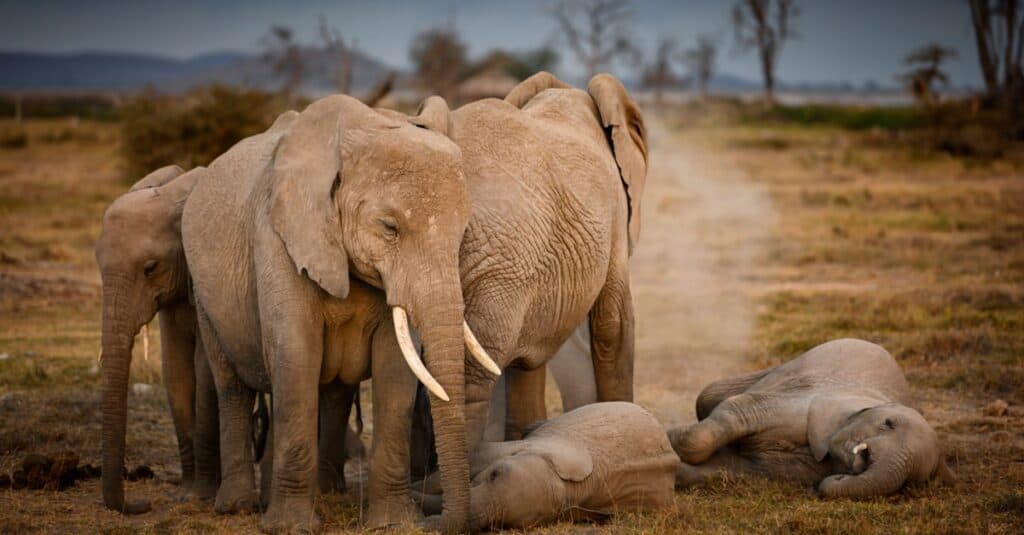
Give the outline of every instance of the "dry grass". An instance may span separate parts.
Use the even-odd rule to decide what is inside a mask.
[[[960,481],[954,486],[911,489],[892,497],[863,501],[820,501],[808,489],[755,479],[721,480],[702,490],[678,493],[674,507],[656,514],[624,515],[603,526],[556,524],[542,532],[645,533],[691,531],[714,533],[756,532],[1019,533],[1024,520],[1024,318],[1024,186],[1019,163],[1009,159],[982,162],[917,151],[902,145],[897,133],[849,132],[826,128],[719,126],[705,119],[700,127],[681,128],[667,139],[741,171],[746,182],[765,191],[776,214],[758,235],[762,251],[731,289],[755,304],[752,338],[740,350],[749,367],[774,364],[833,337],[855,336],[883,343],[899,359],[921,401],[920,407],[938,430]],[[0,472],[9,472],[25,453],[75,450],[84,462],[99,463],[99,380],[93,367],[99,347],[99,280],[91,254],[103,208],[122,191],[116,124],[50,121],[25,124],[26,146],[0,148],[0,352],[10,356],[0,362]],[[128,465],[148,463],[157,472],[154,480],[126,484],[129,495],[153,499],[155,512],[129,519],[102,509],[97,481],[87,481],[64,493],[0,490],[0,532],[254,532],[257,516],[216,516],[206,504],[178,503],[176,451],[155,357],[148,364],[136,355],[131,381],[158,385],[151,394],[130,396]],[[330,531],[359,529],[358,494],[322,498],[318,506]],[[669,218],[692,202],[683,191],[652,200],[652,211]],[[638,345],[662,358],[679,346],[653,339],[654,326],[642,323]],[[662,252],[653,226],[646,231],[638,263],[675,257]],[[734,237],[715,234],[716,221],[699,219],[713,245],[728,250]],[[1010,403],[1008,416],[984,416],[983,406],[998,397]],[[651,310],[657,303],[638,287],[638,315]],[[716,256],[699,265],[728,270],[727,256]],[[663,268],[638,265],[634,277]],[[638,396],[657,391],[653,385],[639,385]]]

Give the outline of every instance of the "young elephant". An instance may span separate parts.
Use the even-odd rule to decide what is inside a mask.
[[[943,460],[936,434],[918,411],[909,408],[910,394],[904,375],[891,355],[882,347],[862,340],[846,339],[827,342],[780,366],[741,377],[718,381],[704,388],[697,400],[696,409],[699,423],[669,430],[669,439],[683,463],[677,475],[677,487],[691,486],[720,471],[756,474],[810,484],[820,481],[818,490],[822,496],[857,498],[894,493],[907,483],[919,485],[937,476],[947,480],[951,475]]]
[[[471,489],[471,529],[476,530],[491,528],[527,528],[562,518],[579,519],[599,519],[618,512],[650,510],[665,506],[673,501],[673,482],[679,462],[665,435],[664,429],[651,413],[639,406],[625,402],[605,402],[584,406],[544,423],[521,440],[502,442],[482,443],[473,462]],[[428,512],[439,513],[440,503],[436,496],[425,496],[424,507]]]
[[[200,496],[213,496],[219,481],[217,436],[196,436],[196,407],[201,408],[198,417],[213,417],[207,427],[217,428],[216,395],[201,343],[197,341],[195,311],[188,295],[188,272],[182,244],[180,226],[182,208],[193,187],[206,170],[199,168],[186,173],[178,166],[167,166],[150,173],[112,203],[104,215],[102,230],[96,244],[96,260],[102,276],[103,311],[102,315],[103,441],[103,499],[108,508],[129,514],[145,512],[150,508],[147,502],[125,503],[122,476],[124,464],[128,377],[135,334],[159,313],[161,329],[162,371],[179,447],[183,488]]]

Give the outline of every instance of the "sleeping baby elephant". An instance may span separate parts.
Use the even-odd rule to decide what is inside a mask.
[[[741,377],[718,381],[706,387],[697,399],[698,424],[669,430],[669,439],[683,462],[677,475],[677,487],[693,486],[722,470],[735,473],[750,473],[809,484],[820,482],[817,489],[823,497],[864,497],[894,493],[907,483],[919,485],[936,477],[953,478],[944,462],[935,432],[918,412],[906,405],[910,403],[909,389],[901,370],[891,355],[882,347],[862,340],[846,339],[827,342],[780,366]]]
[[[471,530],[502,527],[524,528],[562,519],[600,519],[615,513],[656,509],[673,501],[673,482],[679,462],[667,439],[664,429],[651,413],[639,406],[625,402],[606,402],[584,406],[542,424],[521,440],[503,442],[483,443],[472,463],[471,500]],[[427,513],[440,513],[440,499],[436,496],[425,496],[423,506]]]

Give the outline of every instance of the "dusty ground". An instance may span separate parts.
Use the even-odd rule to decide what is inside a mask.
[[[809,489],[752,479],[718,482],[707,489],[677,494],[675,507],[656,515],[626,516],[596,530],[604,532],[737,531],[814,532],[1021,532],[1024,520],[1024,324],[1024,181],[1019,165],[1006,161],[977,162],[914,152],[894,136],[780,127],[695,127],[684,117],[649,111],[652,166],[645,198],[644,231],[631,271],[638,322],[637,400],[667,423],[692,421],[695,394],[710,380],[788,359],[819,343],[840,336],[856,336],[885,344],[904,365],[924,413],[938,429],[960,480],[956,486],[913,490],[893,497],[862,502],[817,500]],[[71,448],[87,462],[99,462],[98,379],[93,368],[99,348],[98,278],[91,254],[102,210],[126,185],[119,180],[114,124],[31,123],[27,148],[0,148],[0,472],[9,473],[27,451],[54,453]],[[254,531],[257,517],[217,517],[207,505],[175,502],[176,454],[155,354],[145,363],[136,349],[132,382],[156,385],[152,392],[130,395],[128,465],[147,464],[156,470],[155,480],[127,484],[128,495],[154,499],[155,512],[127,519],[102,509],[96,479],[62,493],[0,490],[0,533],[38,530],[90,532]],[[359,526],[358,492],[325,498],[320,504],[328,531],[355,529]],[[984,406],[999,397],[1010,404],[1006,416],[985,416]],[[593,531],[593,526],[559,525],[544,532]]]

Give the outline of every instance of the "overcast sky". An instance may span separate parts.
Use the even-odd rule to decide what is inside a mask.
[[[407,67],[409,38],[419,31],[445,24],[452,18],[474,57],[494,47],[525,49],[545,44],[556,35],[556,28],[545,10],[554,0],[470,0],[372,1],[315,0],[305,2],[266,0],[231,1],[223,0],[0,0],[0,50],[53,52],[106,51],[142,52],[183,58],[214,51],[253,51],[272,23],[295,28],[301,40],[314,41],[318,18],[321,14],[347,38],[356,38],[361,49],[394,66]],[[981,86],[966,0],[798,0],[802,14],[795,24],[801,36],[784,47],[777,76],[786,82],[819,81],[862,83],[870,78],[888,86],[903,68],[900,59],[911,49],[932,41],[957,49],[961,56],[947,66],[955,85]],[[688,47],[700,33],[718,35],[723,46],[719,70],[752,79],[759,77],[755,56],[736,52],[730,31],[730,0],[634,0],[631,24],[635,38],[648,56],[660,36],[672,37]],[[578,74],[580,66],[566,49],[562,48],[561,73]]]

